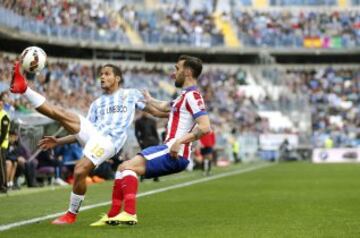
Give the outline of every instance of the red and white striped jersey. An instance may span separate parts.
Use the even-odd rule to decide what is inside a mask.
[[[167,135],[165,141],[169,148],[174,143],[176,138],[180,138],[193,129],[196,123],[195,119],[203,115],[207,114],[205,107],[204,101],[201,95],[196,86],[192,86],[183,90],[181,94],[176,99],[171,102],[171,111],[169,116],[169,120],[167,126]],[[178,155],[186,158],[190,158],[191,146],[191,142],[182,146],[178,154]]]

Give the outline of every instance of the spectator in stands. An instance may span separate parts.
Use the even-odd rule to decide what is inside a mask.
[[[329,149],[333,148],[334,144],[334,142],[332,138],[331,137],[327,137],[329,138],[325,139],[324,143],[324,147],[327,149]]]
[[[3,108],[8,114],[11,118],[12,113],[16,110],[15,109],[13,105],[12,101],[9,96],[9,93],[6,91],[5,91],[1,93],[0,98],[2,98],[3,104]]]
[[[157,130],[157,125],[156,120],[149,116],[151,115],[146,112],[140,112],[140,116],[135,122],[135,135],[141,149],[142,150],[148,147],[153,146],[159,145],[160,141],[159,136]],[[159,177],[156,177],[152,179],[157,182],[159,181]],[[142,177],[141,175],[141,182],[144,178],[143,175]]]

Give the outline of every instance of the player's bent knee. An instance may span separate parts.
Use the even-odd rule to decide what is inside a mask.
[[[144,165],[145,165],[144,158],[142,156],[138,155],[135,156],[135,157],[122,163],[119,167],[120,171],[127,170],[125,169],[133,170],[137,167]]]
[[[140,155],[138,155],[134,157],[134,158],[124,162],[119,166],[118,170],[121,172],[125,170],[130,170],[134,171],[137,175],[144,175],[145,171],[145,167],[146,163],[145,159]]]
[[[128,163],[127,162],[129,161],[127,161],[123,162],[122,164],[120,164],[118,169],[119,171],[123,171],[130,168],[131,167],[127,165]]]

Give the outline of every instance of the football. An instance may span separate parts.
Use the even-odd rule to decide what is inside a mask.
[[[27,72],[34,73],[41,71],[45,66],[47,58],[47,56],[44,50],[40,48],[35,46],[32,46],[27,48],[21,53],[20,58],[20,63],[23,70]]]

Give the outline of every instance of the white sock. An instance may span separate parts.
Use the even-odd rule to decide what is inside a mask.
[[[40,106],[46,101],[45,97],[34,91],[29,87],[27,87],[27,89],[24,94],[25,97],[27,98],[34,108],[38,108]]]
[[[136,178],[137,178],[137,175],[134,171],[130,170],[125,170],[123,171],[122,172],[122,177],[125,178],[127,176],[132,176]]]
[[[72,192],[71,193],[70,200],[69,211],[74,214],[76,214],[78,213],[85,196],[83,195],[78,195]]]
[[[122,172],[120,171],[116,171],[115,175],[115,179],[122,179],[123,177]]]

